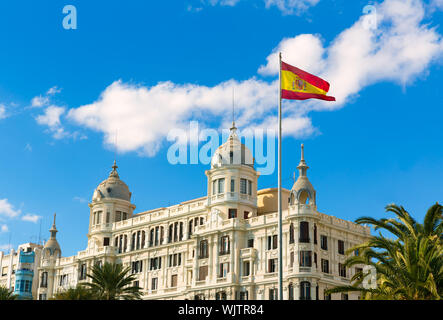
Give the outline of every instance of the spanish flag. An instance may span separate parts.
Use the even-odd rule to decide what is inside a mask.
[[[335,101],[335,97],[329,96],[326,95],[330,86],[328,82],[316,76],[281,61],[281,99],[304,100],[312,98],[330,101]]]

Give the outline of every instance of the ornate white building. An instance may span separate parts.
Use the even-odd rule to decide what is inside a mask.
[[[129,266],[137,277],[137,283],[142,289],[144,299],[276,299],[278,295],[277,188],[257,190],[257,181],[259,174],[254,168],[252,154],[240,141],[233,125],[228,141],[219,147],[213,156],[210,169],[205,172],[207,179],[207,196],[170,206],[134,214],[135,205],[131,203],[131,193],[127,185],[120,179],[115,161],[110,176],[96,187],[90,205],[90,216],[87,249],[72,257],[61,257],[60,247],[56,239],[55,218],[50,239],[43,248],[36,278],[38,288],[34,296],[40,299],[48,299],[57,292],[89,280],[86,275],[95,263],[114,262]],[[283,217],[283,283],[285,299],[356,299],[357,295],[334,294],[330,297],[324,295],[324,289],[348,283],[356,270],[343,267],[346,249],[367,240],[370,235],[370,229],[317,211],[316,192],[306,175],[308,167],[304,159],[302,146],[302,156],[298,166],[299,176],[291,190],[283,189]]]

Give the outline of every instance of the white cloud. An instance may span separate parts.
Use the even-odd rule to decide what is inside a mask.
[[[30,143],[27,143],[25,146],[24,150],[31,152],[32,152],[32,145],[31,147]]]
[[[44,114],[38,115],[36,118],[37,123],[41,125],[46,125],[52,134],[55,139],[61,139],[66,137],[69,133],[65,131],[65,130],[61,124],[60,118],[65,112],[67,108],[51,105],[45,109]]]
[[[0,120],[6,118],[7,116],[6,112],[6,108],[5,105],[1,104],[0,105]]]
[[[354,25],[340,33],[328,48],[324,48],[319,37],[311,35],[300,35],[293,38],[284,39],[267,59],[268,63],[258,69],[260,74],[267,75],[278,74],[277,54],[281,50],[284,61],[316,74],[330,82],[331,86],[329,94],[337,98],[337,102],[332,103],[316,102],[311,104],[315,110],[334,109],[342,106],[347,102],[363,88],[380,81],[392,81],[406,86],[423,74],[434,60],[441,58],[443,51],[443,44],[442,39],[435,29],[423,23],[425,13],[422,2],[415,0],[386,0],[376,8],[378,28],[374,29],[366,28],[365,22],[366,16],[362,16]],[[302,46],[307,47],[312,54],[306,54]]]
[[[9,230],[8,226],[3,224],[4,225],[0,225],[0,232],[4,233],[2,232],[8,232]]]
[[[36,223],[38,222],[38,220],[42,217],[34,214],[27,214],[23,216],[22,215],[21,220],[24,221]]]
[[[61,89],[56,86],[54,86],[49,89],[48,90],[46,93],[46,95],[51,96],[49,95],[54,95],[61,92]]]
[[[86,203],[87,201],[87,199],[77,196],[76,196],[72,199],[81,203]]]
[[[285,61],[323,78],[332,84],[329,94],[336,97],[337,102],[325,102],[314,100],[301,103],[284,102],[283,132],[287,135],[301,137],[318,133],[307,113],[311,111],[333,110],[343,106],[364,88],[377,82],[390,81],[406,86],[426,73],[431,63],[441,57],[443,50],[443,42],[436,30],[424,22],[424,10],[422,2],[415,0],[386,0],[377,7],[378,28],[374,30],[365,27],[367,16],[362,16],[350,27],[341,32],[328,46],[324,45],[319,35],[304,34],[282,40],[267,58],[266,64],[257,69],[260,75],[275,77],[278,73],[278,52],[282,51]],[[78,124],[104,134],[104,144],[109,147],[116,147],[119,152],[135,151],[143,155],[155,156],[171,129],[188,129],[190,120],[200,119],[199,127],[210,126],[229,127],[231,118],[232,88],[235,88],[236,124],[240,129],[265,128],[276,128],[278,80],[264,81],[254,77],[244,81],[228,80],[212,87],[190,84],[181,85],[170,82],[163,82],[151,87],[139,86],[116,81],[107,87],[95,102],[69,110],[67,118]],[[58,126],[63,109],[53,115],[45,117],[46,123]],[[115,141],[116,131],[118,135],[117,145]]]
[[[303,11],[304,11],[310,7],[314,6],[321,0],[265,0],[265,4],[266,8],[273,7],[271,6],[275,6],[284,14],[290,14],[299,13]]]
[[[31,101],[31,106],[34,107],[42,107],[48,104],[49,102],[49,98],[46,96],[42,96],[41,95],[34,97]]]
[[[106,146],[113,146],[115,142],[115,136],[118,131],[117,148],[119,152],[137,151],[142,154],[152,156],[157,153],[169,131],[177,128],[187,130],[189,125],[188,120],[198,118],[204,126],[205,121],[222,118],[226,128],[231,121],[232,88],[235,87],[237,124],[241,126],[260,124],[265,116],[275,110],[277,99],[277,91],[276,82],[270,83],[253,79],[240,82],[230,80],[211,87],[188,84],[180,85],[169,82],[160,83],[152,87],[134,86],[117,81],[107,87],[96,102],[69,111],[68,118],[79,124],[100,132],[104,132]]]
[[[16,210],[13,205],[9,203],[8,199],[0,199],[0,217],[2,216],[8,218],[13,218],[18,216],[21,212],[21,210]]]
[[[432,0],[430,4],[431,6],[432,7],[438,9],[443,9],[443,0]]]

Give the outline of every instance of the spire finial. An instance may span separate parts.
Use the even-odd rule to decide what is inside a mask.
[[[309,167],[308,167],[304,158],[304,144],[301,144],[301,159],[299,165],[297,167],[297,169],[299,169],[300,174],[298,175],[302,176],[306,176],[306,172]]]
[[[49,230],[51,234],[51,239],[55,239],[56,237],[56,233],[58,232],[56,228],[56,213],[54,213],[53,224],[50,230]]]
[[[235,112],[234,95],[234,86],[232,89],[232,124],[231,131],[238,128],[235,127]]]
[[[116,161],[115,159],[112,167],[112,169],[113,169],[110,174],[110,177],[114,177],[119,178],[117,170],[118,166],[116,165]]]

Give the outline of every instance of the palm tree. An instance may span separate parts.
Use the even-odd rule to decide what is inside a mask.
[[[129,274],[130,270],[130,267],[124,269],[122,264],[106,263],[102,266],[96,265],[92,268],[92,274],[86,275],[93,280],[91,283],[83,283],[82,285],[89,287],[99,300],[117,300],[121,299],[128,300],[133,300],[140,299],[141,297],[140,287],[132,285],[132,282],[136,279],[135,275]]]
[[[97,299],[93,291],[89,289],[84,286],[79,284],[74,288],[70,288],[64,291],[60,292],[56,294],[55,295],[53,300],[93,300]]]
[[[13,291],[4,286],[0,286],[0,300],[16,300],[17,296],[18,295],[13,294]]]
[[[429,208],[422,223],[418,223],[402,206],[390,205],[386,206],[386,211],[394,213],[397,219],[385,218],[379,220],[369,217],[361,217],[355,221],[359,224],[368,224],[374,226],[376,230],[386,230],[397,238],[390,239],[383,236],[380,231],[378,236],[373,236],[367,242],[349,249],[346,253],[357,252],[357,254],[348,258],[345,263],[348,268],[357,265],[369,265],[375,268],[377,275],[376,289],[363,288],[362,283],[368,273],[359,272],[354,275],[350,286],[340,286],[327,290],[327,294],[339,292],[357,291],[362,293],[362,299],[404,300],[433,299],[443,299],[443,236],[442,205],[437,203]]]

